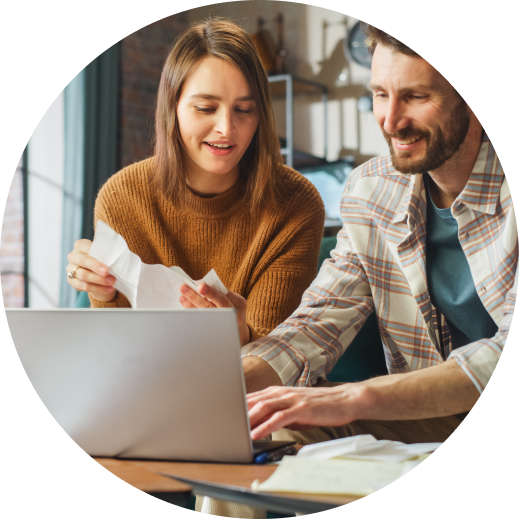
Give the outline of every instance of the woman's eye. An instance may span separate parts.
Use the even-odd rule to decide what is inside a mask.
[[[236,108],[235,111],[241,114],[249,114],[253,112],[253,110],[251,109],[244,109]]]
[[[203,113],[211,113],[215,111],[215,109],[213,108],[207,107],[203,107],[195,106],[196,111]]]

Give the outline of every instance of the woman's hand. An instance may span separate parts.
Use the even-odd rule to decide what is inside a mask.
[[[95,300],[102,302],[109,302],[115,299],[117,292],[113,286],[116,281],[115,277],[109,274],[109,270],[107,266],[88,255],[92,244],[91,240],[82,239],[75,242],[74,250],[68,254],[67,277],[67,281],[75,290],[89,292]],[[73,278],[70,277],[69,273],[73,273]]]
[[[183,285],[179,288],[182,294],[179,299],[180,302],[184,308],[236,308],[241,346],[247,344],[250,340],[250,331],[246,321],[247,300],[239,294],[229,291],[225,296],[213,288],[206,284],[201,284],[197,292],[187,285]]]

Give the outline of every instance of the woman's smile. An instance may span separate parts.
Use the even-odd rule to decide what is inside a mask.
[[[212,141],[210,142],[205,142],[203,143],[207,148],[209,152],[217,156],[226,156],[232,153],[236,149],[236,145],[228,141]]]

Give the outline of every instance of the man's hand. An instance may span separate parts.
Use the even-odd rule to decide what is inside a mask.
[[[380,376],[363,382],[344,384],[332,387],[298,388],[291,387],[271,388],[248,395],[249,415],[253,439],[258,439],[281,428],[297,429],[320,426],[333,426],[344,425],[355,420],[412,420],[447,416],[470,411],[479,397],[479,393],[474,384],[454,359],[438,365],[409,373]]]
[[[179,300],[184,308],[236,308],[239,332],[242,347],[250,341],[250,330],[246,322],[247,300],[240,295],[231,291],[224,295],[215,289],[204,283],[199,286],[198,293],[185,284],[180,287],[181,295]]]
[[[355,402],[361,400],[362,385],[357,384],[345,384],[340,386],[320,388],[272,387],[248,395],[249,418],[251,425],[251,439],[259,439],[282,428],[297,430],[320,426],[339,426],[355,420]]]

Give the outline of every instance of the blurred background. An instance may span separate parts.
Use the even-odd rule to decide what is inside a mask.
[[[357,20],[332,11],[295,3],[257,0],[219,4],[190,10],[162,19],[128,36],[100,55],[81,72],[54,101],[32,135],[13,178],[2,225],[0,256],[2,294],[5,307],[57,308],[77,306],[77,294],[65,280],[66,256],[78,238],[93,238],[93,208],[96,194],[106,179],[123,167],[151,156],[153,152],[155,101],[163,63],[175,40],[192,22],[218,16],[229,18],[247,30],[254,39],[270,78],[277,130],[286,163],[299,171],[315,184],[324,199],[327,217],[323,235],[333,237],[340,227],[339,202],[343,187],[352,169],[374,156],[389,154],[372,112],[371,95],[367,88],[370,77],[370,59]]]

